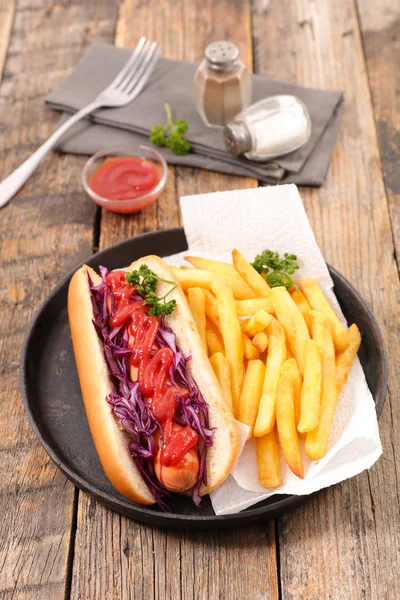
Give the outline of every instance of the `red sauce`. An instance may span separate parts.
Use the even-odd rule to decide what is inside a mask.
[[[172,350],[168,348],[160,348],[155,350],[157,333],[160,325],[157,317],[147,315],[149,307],[143,304],[143,300],[137,301],[130,299],[135,293],[135,288],[126,282],[123,271],[114,271],[107,276],[107,281],[110,285],[116,306],[116,311],[109,324],[112,328],[116,327],[129,320],[128,328],[129,334],[129,345],[132,351],[130,358],[130,363],[138,369],[138,378],[140,389],[147,400],[163,429],[163,444],[160,457],[161,465],[177,467],[184,466],[184,459],[187,453],[198,445],[198,434],[190,426],[182,427],[177,425],[174,421],[178,405],[177,398],[187,398],[190,394],[186,388],[172,384],[169,378],[169,371],[174,358]]]
[[[176,431],[173,430],[173,421],[170,419],[165,422],[164,435],[164,444],[160,459],[162,464],[166,466],[177,466],[188,452],[197,445],[198,439],[198,434],[191,428],[187,426]]]
[[[160,173],[157,167],[152,161],[130,156],[122,156],[106,159],[103,164],[98,167],[91,177],[90,184],[91,189],[101,197],[112,200],[128,200],[140,197],[154,189],[161,179]]]

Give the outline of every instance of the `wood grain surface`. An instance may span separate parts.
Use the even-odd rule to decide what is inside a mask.
[[[399,67],[400,47],[400,3],[392,0],[368,0],[368,2],[357,1],[357,5],[359,16],[359,21],[374,112],[377,131],[380,147],[384,179],[391,217],[392,231],[394,239],[398,266],[400,253],[400,172],[399,168],[400,158],[400,71]]]
[[[379,425],[385,454],[371,470],[316,495],[302,507],[274,521],[248,528],[225,532],[179,533],[141,525],[111,512],[83,493],[78,493],[52,463],[35,438],[24,415],[18,388],[18,363],[23,337],[36,307],[62,275],[91,252],[141,232],[179,225],[179,195],[256,186],[256,181],[180,167],[170,168],[167,188],[156,204],[135,215],[124,216],[98,211],[82,191],[79,178],[85,157],[49,155],[9,205],[0,211],[0,257],[3,271],[0,295],[0,513],[0,599],[18,600],[71,598],[75,600],[219,599],[238,600],[398,600],[400,587],[399,392],[400,371],[399,326],[400,287],[396,256],[400,248],[399,170],[399,5],[391,0],[318,0],[234,0],[178,0],[63,2],[56,0],[0,0],[0,181],[34,151],[54,129],[59,116],[43,106],[43,97],[69,73],[90,41],[99,40],[130,48],[143,33],[162,42],[164,55],[198,62],[208,41],[225,38],[235,41],[249,67],[273,78],[346,92],[339,138],[325,185],[321,189],[300,189],[308,215],[325,258],[351,280],[375,312],[389,350],[390,370],[389,393]]]
[[[311,2],[307,0],[284,0],[278,4],[272,2],[264,19],[257,10],[254,17],[255,69],[274,78],[282,77],[311,86],[345,90],[345,103],[340,132],[326,184],[321,189],[301,189],[301,195],[318,242],[326,259],[352,281],[372,308],[382,328],[387,346],[395,355],[399,350],[398,338],[399,312],[399,280],[393,250],[390,216],[384,186],[372,105],[355,7],[350,0]],[[397,357],[391,364],[388,399],[379,425],[385,455],[370,471],[323,492],[295,512],[278,520],[278,531],[283,599],[306,598],[313,600],[328,598],[342,599],[377,598],[394,599],[398,596],[400,531],[398,473],[399,438],[396,433],[400,424],[399,396],[400,362]]]
[[[79,178],[84,158],[53,154],[46,158],[17,196],[0,213],[0,253],[2,281],[0,293],[0,363],[1,376],[0,443],[0,598],[6,600],[51,600],[63,598],[69,585],[69,549],[75,512],[74,487],[53,464],[38,442],[25,417],[19,393],[18,364],[24,334],[36,308],[63,274],[92,252],[94,205],[82,193]],[[43,98],[65,76],[78,60],[91,30],[100,32],[104,40],[112,41],[114,32],[115,8],[98,3],[89,7],[48,2],[42,3],[23,0],[18,3],[0,89],[0,180],[24,160],[51,134],[59,117],[44,106]],[[12,15],[12,3],[3,3],[0,18],[0,49],[7,34],[2,16],[8,6]]]
[[[0,0],[0,82],[4,66],[8,48],[14,16],[15,10],[15,4],[14,0]]]

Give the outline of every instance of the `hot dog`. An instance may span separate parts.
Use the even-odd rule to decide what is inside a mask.
[[[101,276],[89,267],[83,266],[73,275],[68,292],[68,310],[73,345],[85,408],[92,436],[103,468],[110,481],[119,492],[133,501],[142,504],[158,503],[161,508],[168,509],[168,496],[172,493],[190,494],[197,505],[202,496],[217,488],[227,477],[237,458],[239,447],[238,429],[232,413],[227,406],[219,384],[208,359],[184,294],[172,272],[158,256],[146,256],[127,268],[111,272],[101,267]]]

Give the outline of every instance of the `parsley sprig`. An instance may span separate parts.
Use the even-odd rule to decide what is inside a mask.
[[[289,290],[292,286],[297,287],[291,276],[299,267],[297,260],[297,256],[293,254],[285,253],[283,259],[279,258],[279,253],[267,249],[260,254],[256,256],[252,265],[260,274],[266,274],[266,280],[271,287],[285,286]]]
[[[154,144],[161,147],[166,146],[173,152],[178,155],[184,155],[188,153],[190,149],[190,144],[183,136],[188,130],[188,125],[186,121],[182,120],[178,120],[172,121],[172,117],[171,110],[168,104],[165,104],[165,109],[167,116],[167,123],[165,126],[157,124],[150,130],[150,141]]]
[[[125,273],[125,278],[128,283],[134,286],[138,294],[144,298],[144,304],[152,306],[151,307],[148,313],[151,316],[159,316],[163,314],[167,315],[172,313],[176,306],[176,300],[166,301],[167,296],[179,285],[175,282],[159,278],[145,263],[136,270]],[[156,295],[155,291],[158,281],[170,284],[172,286],[164,296],[160,297]]]

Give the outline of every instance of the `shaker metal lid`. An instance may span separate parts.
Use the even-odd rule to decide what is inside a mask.
[[[205,50],[205,57],[210,67],[214,69],[223,71],[230,70],[238,59],[239,57],[239,49],[234,43],[227,41],[217,41],[208,45]]]
[[[227,149],[234,155],[238,156],[251,150],[252,146],[252,142],[250,130],[244,122],[235,122],[230,123],[224,127],[224,138]]]

